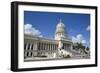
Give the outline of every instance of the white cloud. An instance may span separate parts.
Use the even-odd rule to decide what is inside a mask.
[[[86,31],[90,31],[90,25],[88,25],[86,29]]]
[[[83,44],[87,43],[86,40],[82,40],[82,42]]]
[[[44,37],[40,34],[42,33],[31,25],[33,24],[25,24],[24,27],[24,33],[30,35],[42,37]]]
[[[73,35],[72,39],[73,43],[77,43],[75,42],[86,44],[86,40],[84,39],[82,34],[78,34],[75,38]]]

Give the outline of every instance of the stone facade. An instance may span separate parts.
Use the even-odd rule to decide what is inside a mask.
[[[59,57],[59,53],[58,55],[59,50],[63,49],[62,48],[67,51],[68,50],[70,50],[72,46],[72,42],[68,40],[67,41],[59,40],[61,41],[57,40],[52,40],[44,38],[37,37],[28,35],[25,35],[24,38],[24,44],[25,42],[24,47],[24,58],[33,57],[37,57],[35,56],[39,57],[43,56],[52,57]],[[61,48],[60,46],[62,43],[63,47]]]

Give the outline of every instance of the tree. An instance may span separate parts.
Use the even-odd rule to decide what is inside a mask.
[[[79,42],[75,43],[77,45],[73,45],[73,49],[77,50],[81,50],[79,49],[84,50],[85,50],[86,47],[81,43],[77,43]]]

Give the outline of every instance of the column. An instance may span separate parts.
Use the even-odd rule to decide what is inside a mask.
[[[46,51],[48,51],[48,44],[46,42]]]
[[[27,55],[28,51],[27,53],[28,47],[28,41],[26,44],[26,47],[24,51],[25,51],[25,57],[27,57]]]
[[[39,57],[41,47],[41,43],[39,41],[39,43],[38,46],[39,44],[38,50],[38,54],[37,54]]]
[[[43,55],[45,55],[45,43],[43,41]]]
[[[56,48],[56,45],[54,43],[54,47],[53,50],[57,49]]]
[[[49,44],[50,45],[49,48],[51,52],[51,44]]]
[[[30,48],[30,44],[31,45],[29,41],[28,50],[28,56],[30,56],[30,51],[29,53]]]
[[[37,46],[38,48],[37,44],[39,43],[36,42],[38,41],[34,42],[33,50],[37,50]]]
[[[40,44],[40,54],[41,56],[42,45],[42,41]]]
[[[25,41],[24,46],[24,58],[26,58],[26,50],[25,52],[26,48],[26,44],[27,45]]]
[[[32,44],[31,42],[30,44],[30,46],[29,50],[31,50]]]
[[[56,50],[56,43],[55,46],[54,50]]]
[[[45,49],[47,52],[47,43],[45,43]]]
[[[52,50],[56,49],[54,47],[54,43],[53,46]]]
[[[53,43],[52,46],[52,50],[54,54],[55,49],[53,47]]]
[[[42,51],[44,51],[44,42],[42,42]]]
[[[49,42],[48,45],[48,50],[50,50],[49,47]]]
[[[45,50],[46,44],[44,42],[44,52]]]
[[[55,48],[53,49],[55,52],[56,48],[56,44],[55,43]]]
[[[42,50],[42,46],[43,46],[41,41],[41,46],[40,50]]]
[[[49,50],[49,44],[47,42],[47,50]]]
[[[56,44],[54,44],[54,49],[52,50],[56,49]]]
[[[34,57],[34,42],[32,42],[32,57]]]
[[[33,44],[35,43],[32,43],[31,48],[32,52],[33,50]]]
[[[37,55],[39,55],[41,47],[41,43],[39,41],[38,53]]]
[[[33,57],[36,56],[37,56],[38,46],[39,43],[36,41],[34,41],[33,45],[34,43],[33,48],[33,52],[32,53]]]
[[[54,50],[54,44],[52,44],[52,50]]]
[[[42,44],[41,49],[41,54],[42,56],[43,46],[43,42],[40,44]]]
[[[58,49],[58,45],[56,45],[56,51]]]
[[[51,50],[53,50],[52,47],[52,43],[51,46]]]
[[[48,51],[47,51],[49,54],[49,44],[48,42],[47,47]]]
[[[52,55],[51,43],[50,44],[50,52]]]
[[[25,50],[29,49],[28,48],[28,43],[26,43],[26,47]]]
[[[52,44],[52,50],[54,50],[54,44]]]
[[[49,44],[45,43],[45,49],[47,55],[48,49],[48,45]]]
[[[46,43],[44,43],[44,56],[46,53]]]
[[[33,55],[33,42],[31,45],[31,58]]]
[[[49,44],[49,48],[51,52],[51,44]]]
[[[54,44],[54,47],[53,49],[55,52],[56,48],[56,44]]]

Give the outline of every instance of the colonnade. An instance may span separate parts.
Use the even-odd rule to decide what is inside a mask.
[[[33,42],[25,42],[24,45],[24,58],[37,56],[41,55],[39,56],[43,55],[48,54],[46,53],[51,54],[57,51],[58,49],[58,44],[50,42],[43,42],[37,41],[39,42],[35,41]]]

